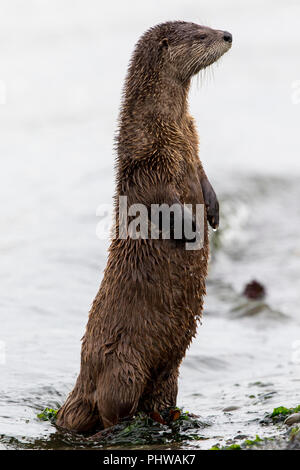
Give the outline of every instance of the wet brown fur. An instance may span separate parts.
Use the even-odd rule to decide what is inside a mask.
[[[196,333],[197,321],[201,318],[209,247],[206,222],[204,246],[201,250],[187,251],[184,244],[170,240],[112,239],[108,261],[99,291],[93,303],[82,345],[81,368],[75,387],[58,413],[57,424],[70,430],[85,432],[101,426],[105,428],[117,423],[123,417],[131,416],[138,411],[157,412],[176,405],[178,370],[187,349]],[[118,196],[127,195],[129,204],[142,203],[148,207],[153,203],[172,203],[177,200],[183,203],[203,204],[202,182],[206,177],[198,156],[198,139],[193,120],[188,112],[187,98],[192,75],[214,62],[231,47],[222,40],[223,32],[185,22],[169,22],[157,26],[146,32],[138,42],[130,64],[124,90],[117,141],[117,178],[115,204],[118,222]]]

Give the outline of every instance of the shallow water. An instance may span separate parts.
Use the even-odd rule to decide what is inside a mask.
[[[222,443],[239,435],[277,435],[285,431],[259,424],[265,413],[280,405],[295,406],[300,403],[300,367],[297,342],[300,338],[299,298],[300,243],[298,235],[300,226],[300,198],[298,145],[300,105],[292,104],[292,83],[300,77],[298,54],[300,37],[296,22],[300,11],[295,1],[266,3],[243,2],[243,12],[237,2],[205,2],[199,12],[198,2],[154,2],[146,13],[137,2],[128,2],[126,12],[122,3],[103,8],[97,1],[31,2],[3,1],[4,13],[0,17],[0,76],[7,88],[6,104],[0,105],[0,151],[3,171],[0,176],[1,209],[0,214],[1,343],[6,351],[0,358],[0,447],[62,448],[70,446],[48,422],[40,422],[35,415],[46,406],[59,407],[73,385],[79,366],[80,341],[86,322],[89,308],[102,277],[108,243],[96,237],[96,209],[99,204],[109,202],[113,193],[113,170],[112,141],[121,85],[131,50],[136,39],[147,26],[171,17],[198,20],[232,31],[236,39],[232,50],[215,69],[215,78],[191,90],[191,108],[200,128],[202,161],[221,199],[222,213],[221,231],[212,237],[212,254],[203,322],[181,368],[178,404],[210,425],[199,431],[204,440],[176,444],[182,448],[208,448],[217,442]],[[255,304],[246,302],[241,295],[245,284],[253,279],[263,282],[268,292],[264,301]],[[222,410],[229,406],[239,407],[230,413]],[[280,40],[276,33],[280,24]]]

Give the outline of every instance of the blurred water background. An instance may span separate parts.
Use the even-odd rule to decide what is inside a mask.
[[[72,386],[79,369],[80,341],[86,324],[88,311],[99,285],[105,265],[108,242],[96,238],[96,209],[101,204],[110,202],[114,190],[113,141],[123,81],[134,44],[145,29],[159,22],[178,19],[193,21],[233,33],[233,49],[199,81],[195,78],[190,95],[190,107],[199,127],[201,160],[221,202],[222,218],[219,236],[214,238],[203,324],[182,365],[178,405],[199,415],[212,425],[201,431],[205,440],[183,446],[204,448],[238,435],[256,436],[263,414],[278,405],[295,406],[300,403],[299,320],[300,274],[300,187],[299,128],[300,106],[300,6],[297,0],[240,1],[236,0],[163,0],[150,2],[82,0],[0,0],[0,156],[1,160],[0,187],[1,206],[0,213],[0,337],[2,354],[0,362],[0,448],[30,446],[34,448],[54,446],[55,429],[48,423],[40,422],[35,415],[46,406],[61,404]],[[241,296],[244,285],[253,279],[263,282],[267,290],[267,297],[254,305]],[[238,408],[227,413],[222,410],[229,406]],[[273,429],[264,429],[262,433],[272,435]]]

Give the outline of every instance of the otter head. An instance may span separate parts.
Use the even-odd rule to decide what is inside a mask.
[[[226,52],[231,48],[232,42],[232,35],[226,31],[216,30],[211,28],[188,22],[177,21],[160,24],[156,26],[147,32],[149,44],[153,54],[154,44],[156,46],[160,60],[161,67],[168,73],[174,74],[177,78],[184,82],[187,81],[201,70],[209,66],[215,62]]]

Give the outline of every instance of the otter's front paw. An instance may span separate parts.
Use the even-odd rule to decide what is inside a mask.
[[[201,186],[202,186],[203,195],[206,208],[207,216],[208,221],[211,226],[213,229],[217,229],[219,225],[219,203],[216,195],[212,187],[207,178],[205,178],[202,182]]]

